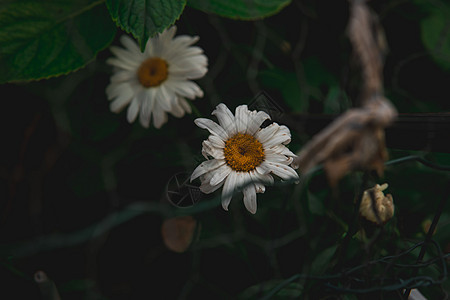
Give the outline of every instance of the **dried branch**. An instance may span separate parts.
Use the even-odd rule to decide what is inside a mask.
[[[361,64],[363,80],[362,95],[363,107],[351,109],[338,118],[316,136],[298,153],[298,157],[294,161],[294,165],[298,166],[302,172],[307,172],[316,165],[323,163],[330,183],[333,187],[349,171],[359,169],[376,170],[381,177],[384,167],[384,163],[388,158],[385,146],[384,128],[390,125],[397,116],[396,110],[388,100],[382,96],[382,59],[384,48],[381,37],[381,32],[377,26],[376,20],[363,0],[353,0],[351,7],[351,12],[348,30],[348,34],[353,46],[355,53]]]

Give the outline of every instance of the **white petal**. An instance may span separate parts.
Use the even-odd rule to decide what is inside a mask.
[[[191,81],[183,80],[182,81],[178,80],[173,80],[173,79],[169,81],[169,83],[174,90],[176,94],[180,96],[185,97],[192,100],[196,98],[197,97],[203,97],[203,92],[199,86],[195,83]]]
[[[276,145],[269,148],[265,148],[264,150],[266,154],[280,154],[285,155],[291,157],[296,157],[296,155],[292,152],[285,146],[281,144],[277,145]]]
[[[126,35],[122,35],[120,38],[121,43],[130,51],[136,54],[141,55],[142,55],[142,53],[138,45],[133,39]]]
[[[269,166],[264,162],[263,163],[256,167],[256,170],[259,174],[264,175],[268,174],[271,171]]]
[[[130,84],[126,82],[122,82],[124,83],[112,83],[107,86],[105,90],[107,97],[110,100],[117,97],[118,96],[125,90],[127,90],[131,88]]]
[[[198,118],[194,120],[194,123],[199,127],[203,129],[207,129],[211,134],[214,134],[221,138],[224,141],[228,139],[228,136],[224,129],[219,125],[213,121],[209,119],[203,118]]]
[[[270,154],[266,153],[265,156],[265,160],[269,162],[282,163],[280,164],[288,165],[292,163],[293,159],[292,157],[288,157],[284,155],[278,154]]]
[[[246,208],[250,213],[255,214],[257,210],[256,192],[254,184],[250,184],[246,186],[243,191],[244,197],[243,201]]]
[[[197,67],[190,70],[185,74],[186,78],[189,79],[193,80],[201,78],[207,73],[208,69],[205,67],[197,66]],[[199,97],[203,97],[203,93],[202,92],[201,96],[197,96]]]
[[[233,171],[228,175],[228,176],[225,181],[222,192],[222,201],[221,199],[223,209],[228,211],[228,207],[234,192],[236,188],[236,184],[237,174],[239,174]]]
[[[271,172],[278,176],[284,180],[293,180],[298,181],[299,177],[296,171],[290,167],[285,165],[280,164],[271,162],[265,162],[270,168]]]
[[[192,112],[191,106],[189,104],[183,97],[178,97],[179,102],[182,107],[185,111],[186,112],[189,114]]]
[[[225,130],[228,134],[228,136],[232,136],[236,134],[236,130],[235,119],[232,113],[227,107],[224,103],[220,103],[212,113],[213,116],[214,114],[217,118],[221,127],[225,129]]]
[[[118,59],[131,66],[132,66],[132,68],[137,70],[139,67],[141,63],[142,58],[134,53],[121,48],[114,46],[110,46],[110,50]]]
[[[172,110],[169,112],[173,115],[178,118],[182,118],[180,117],[184,116],[184,109],[182,105],[180,103],[180,98],[177,97],[173,98],[175,102],[173,103],[172,104]]]
[[[127,119],[129,123],[133,123],[136,119],[138,115],[139,110],[141,105],[140,100],[136,95],[132,100],[130,106],[128,107],[127,114]]]
[[[117,113],[121,112],[131,101],[132,98],[125,97],[119,96],[121,97],[118,97],[114,100],[111,103],[109,107],[112,112]]]
[[[207,60],[205,56],[201,56],[192,58],[188,61],[183,61],[176,64],[169,61],[169,75],[177,77],[185,79],[183,80],[190,79],[198,79],[202,77],[206,74],[208,70],[206,66],[207,64]]]
[[[261,175],[254,171],[253,171],[249,173],[249,174],[254,185],[255,185],[256,193],[263,193],[265,192],[265,188],[264,183],[265,183],[264,178],[266,176]],[[268,175],[268,176],[272,177],[269,175]]]
[[[195,43],[199,40],[199,37],[197,36],[179,35],[172,40],[172,46],[174,47],[185,48]]]
[[[123,69],[130,71],[136,71],[136,67],[135,65],[131,65],[127,63],[122,60],[115,57],[111,57],[106,60],[106,63],[117,67]]]
[[[267,174],[265,175],[261,175],[262,182],[264,182],[264,184],[270,186],[274,184],[274,179],[271,174]]]
[[[206,67],[207,65],[207,58],[204,54],[198,55],[194,55],[192,56],[186,55],[186,51],[190,50],[188,49],[181,53],[169,61],[171,67],[174,67],[170,69],[173,72],[186,72],[188,73],[192,71],[195,71],[195,69],[201,69]],[[180,74],[176,74],[180,76],[182,75]]]
[[[246,133],[247,129],[248,116],[249,112],[248,113],[247,105],[241,105],[237,107],[235,111],[235,116],[237,131],[240,133]]]
[[[134,93],[134,92],[130,86],[130,85],[125,84],[127,85],[122,85],[122,89],[120,93],[118,94],[110,105],[111,112],[112,111],[117,113],[119,112],[127,105],[128,105],[133,97]]]
[[[201,163],[193,172],[190,179],[191,182],[198,177],[219,167],[224,164],[225,164],[225,160],[211,159],[213,160],[208,160]]]
[[[110,79],[111,83],[127,82],[132,80],[134,76],[135,78],[136,76],[136,72],[125,70],[120,69],[116,69]]]
[[[176,26],[171,26],[171,27],[166,29],[161,33],[160,38],[166,42],[168,42],[172,40],[176,32],[177,28]]]
[[[176,56],[174,56],[171,60],[171,62],[176,63],[178,62],[186,59],[189,60],[192,58],[194,58],[200,56],[204,56],[203,53],[203,49],[197,46],[191,46],[187,48],[186,48],[181,51],[179,51],[180,53]]]
[[[255,133],[255,136],[258,140],[260,142],[263,144],[267,141],[271,139],[274,134],[278,131],[279,127],[279,125],[275,123],[273,123],[268,126],[260,130]]]
[[[210,135],[208,138],[208,139],[214,147],[216,147],[222,149],[225,147],[225,144],[223,140],[218,137],[214,135]]]
[[[291,137],[291,135],[290,131],[288,127],[284,125],[280,125],[279,131],[287,135],[287,136]]]
[[[153,113],[153,123],[154,127],[159,129],[164,124],[167,122],[168,118],[167,114],[156,101],[155,101]]]
[[[171,104],[173,100],[171,99],[176,97],[176,95],[172,93],[168,92],[168,91],[164,84],[162,84],[159,86],[154,88],[157,90],[156,95],[156,100],[160,106],[164,111],[171,111],[172,107]]]
[[[174,39],[173,39],[168,43],[166,45],[167,51],[163,52],[162,54],[162,58],[169,62],[175,61],[177,57],[182,56],[185,51],[190,48],[190,45],[194,44],[197,40],[198,42],[198,37],[191,37],[183,35],[182,36],[178,36]]]
[[[263,144],[264,148],[269,148],[276,145],[281,144],[288,144],[291,140],[291,136],[283,130],[278,130],[272,137],[264,142],[260,142]]]
[[[144,53],[146,57],[151,57],[155,56],[157,57],[161,57],[164,52],[164,43],[162,43],[159,37],[159,35],[157,35],[154,37],[149,39],[147,42]]]
[[[151,117],[152,112],[155,99],[155,93],[153,89],[147,89],[144,93],[146,98],[142,101],[140,113],[140,122],[143,127],[148,128],[150,123]]]
[[[200,189],[203,193],[207,194],[211,193],[215,191],[224,185],[224,181],[223,181],[217,185],[213,186],[206,182],[204,182],[201,184]]]
[[[225,158],[224,155],[223,149],[222,149],[215,147],[214,146],[209,140],[206,140],[202,142],[202,153],[204,157],[208,159],[208,155],[213,157],[216,159],[223,159]]]
[[[214,174],[210,181],[210,184],[213,186],[219,184],[229,175],[232,170],[228,165],[225,164],[218,168],[219,169],[214,170]]]
[[[166,94],[168,95],[169,102],[171,107],[173,108],[174,107],[172,106],[179,105],[178,98],[178,97],[175,91],[175,86],[168,81],[166,81],[162,83],[161,86],[164,86]]]
[[[223,181],[218,184],[214,186],[213,186],[209,183],[211,179],[214,174],[214,172],[208,172],[201,176],[200,175],[200,179],[202,183],[200,187],[200,190],[204,193],[208,194],[213,192],[217,190],[219,188],[223,186],[224,182],[225,181]]]
[[[259,112],[252,112],[250,115],[249,121],[247,125],[247,133],[253,135],[259,130],[261,125],[266,119],[270,119],[270,117],[266,112],[262,111],[257,111]]]
[[[247,185],[252,184],[251,178],[248,172],[237,172],[236,184],[236,188],[237,190],[241,190],[247,186]]]

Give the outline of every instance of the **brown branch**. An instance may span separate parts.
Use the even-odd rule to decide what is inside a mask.
[[[375,30],[378,23],[363,0],[353,0],[351,7],[351,12],[348,30],[348,34],[353,46],[355,53],[361,64],[363,81],[362,94],[363,107],[351,109],[338,118],[322,131],[315,136],[299,153],[293,163],[303,172],[307,172],[316,165],[323,164],[330,183],[333,187],[349,171],[359,169],[376,170],[381,177],[387,156],[385,145],[384,128],[390,125],[397,116],[397,112],[390,102],[382,96],[382,53],[384,46],[380,45],[380,30]]]

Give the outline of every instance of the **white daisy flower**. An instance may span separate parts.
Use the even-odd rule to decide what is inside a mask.
[[[139,120],[142,126],[148,128],[152,117],[154,127],[159,128],[168,120],[167,112],[177,117],[182,117],[186,112],[191,114],[191,108],[185,98],[193,100],[197,97],[203,97],[203,92],[198,85],[190,80],[202,78],[207,71],[207,58],[200,47],[192,46],[200,38],[183,35],[174,38],[177,27],[173,26],[155,37],[149,39],[142,54],[136,42],[126,35],[119,38],[125,48],[111,46],[111,52],[116,56],[108,59],[107,63],[114,66],[114,73],[111,77],[111,82],[106,89],[107,98],[112,101],[110,105],[111,111],[118,113],[128,105],[127,118],[128,122],[133,123],[139,115]]]
[[[297,172],[289,166],[296,155],[285,146],[291,141],[291,135],[289,129],[285,126],[274,123],[264,128],[259,128],[265,120],[271,117],[263,111],[249,111],[246,105],[236,107],[235,117],[225,104],[219,104],[211,114],[217,117],[219,124],[209,119],[199,118],[195,120],[195,124],[203,129],[207,129],[210,133],[209,138],[202,143],[202,154],[207,160],[200,164],[191,175],[191,181],[199,177],[201,181],[200,190],[205,193],[211,193],[223,186],[222,195],[222,207],[227,210],[233,194],[237,190],[242,190],[244,196],[243,201],[247,210],[253,214],[257,211],[256,193],[264,193],[265,186],[274,182],[273,174],[284,180],[299,180]]]

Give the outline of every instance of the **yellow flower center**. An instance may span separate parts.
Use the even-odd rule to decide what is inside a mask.
[[[263,162],[265,157],[263,148],[261,143],[255,138],[252,135],[239,133],[228,139],[225,143],[224,152],[225,159],[227,164],[234,170],[238,172],[248,172],[253,170]]]
[[[168,65],[166,61],[160,58],[156,57],[152,57],[144,61],[139,68],[137,72],[139,82],[146,88],[157,86],[166,80],[168,76]]]

